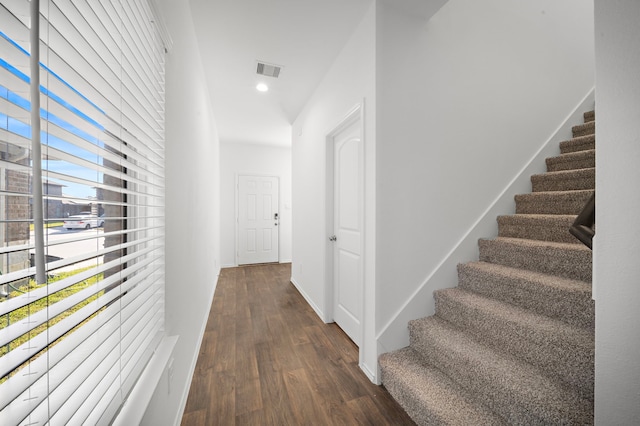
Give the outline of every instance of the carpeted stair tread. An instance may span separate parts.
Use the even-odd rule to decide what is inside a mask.
[[[564,154],[546,159],[547,171],[549,172],[589,168],[595,168],[595,149],[590,150],[586,150]]]
[[[579,240],[569,233],[569,229],[575,220],[576,215],[565,215],[518,214],[514,215],[505,215],[497,217],[498,225],[498,236],[503,237],[518,238],[580,244]]]
[[[550,172],[531,176],[532,188],[532,192],[561,191],[574,190],[595,189],[595,168],[586,168],[584,169]]]
[[[459,288],[449,288],[435,291],[436,316],[469,333],[484,344],[495,348],[537,367],[547,376],[574,387],[582,397],[593,400],[594,362],[594,339],[593,330],[577,327],[498,300],[491,299]]]
[[[572,127],[572,131],[573,137],[583,136],[586,135],[591,134],[595,134],[595,121],[591,121],[583,124],[574,126]]]
[[[583,118],[585,123],[595,121],[595,110],[591,110],[593,111],[588,111],[583,114]]]
[[[580,244],[571,244],[523,239],[499,237],[491,240],[485,239],[479,239],[479,261],[493,263],[557,276],[566,278],[580,280],[591,284],[592,274],[592,262],[591,251],[586,247]]]
[[[572,152],[595,149],[595,135],[585,135],[561,142],[559,143],[561,155]]]
[[[418,352],[426,362],[444,372],[455,382],[466,390],[483,404],[501,416],[510,424],[593,424],[593,403],[587,399],[583,398],[566,386],[541,374],[537,368],[526,363],[520,362],[517,358],[479,343],[468,334],[438,317],[429,317],[409,322],[411,347]]]
[[[438,370],[424,363],[418,353],[408,347],[397,351],[384,354],[379,359],[384,386],[390,393],[403,407],[409,416],[419,425],[502,425],[506,424],[500,417],[469,397],[460,387],[456,385],[446,376]]]
[[[547,172],[531,176],[532,193],[515,196],[516,214],[498,216],[498,238],[478,240],[479,261],[458,265],[458,287],[434,291],[435,315],[409,322],[410,347],[380,356],[383,384],[419,424],[566,424],[593,425],[595,332],[595,304],[592,298],[592,252],[568,232],[569,228],[595,191],[595,110],[583,113],[584,124],[572,126],[573,138],[560,143],[560,155],[546,159]]]
[[[540,192],[525,194],[519,194],[514,197],[516,204],[516,214],[546,214],[569,215],[578,215],[582,210],[594,191],[592,190],[579,190],[575,191],[556,191]]]
[[[459,288],[467,290],[526,309],[567,323],[581,328],[593,329],[595,322],[595,308],[590,284],[586,282],[502,265],[483,262],[471,262],[458,265]]]

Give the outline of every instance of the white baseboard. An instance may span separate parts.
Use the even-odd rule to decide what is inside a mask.
[[[312,308],[321,319],[326,323],[323,311],[319,308],[307,294],[304,290],[296,281],[294,277],[290,278],[291,283],[295,286],[298,291]]]
[[[234,268],[240,266],[237,264],[226,264],[222,265],[222,268]],[[279,260],[278,262],[279,264],[283,264],[292,263],[292,260],[290,259],[287,259],[283,260]]]
[[[199,337],[197,346],[194,351],[194,354],[191,361],[189,369],[189,376],[188,384],[185,388],[182,396],[179,408],[172,424],[176,426],[180,426],[186,406],[191,384],[192,384],[192,378],[195,372],[196,366],[200,351],[210,312],[210,309],[207,309],[201,322],[201,328],[199,331]],[[220,273],[220,269],[215,273],[216,279],[209,297],[209,306],[211,306],[213,302],[213,298],[216,290]]]
[[[372,383],[379,385],[381,384],[381,383],[378,378],[378,374],[374,373],[366,364],[360,362],[359,366],[361,370],[362,370]]]
[[[303,297],[316,313],[323,322],[327,323],[327,320],[325,319],[323,311],[316,305],[297,282],[295,278],[291,276],[290,280]],[[375,372],[370,369],[368,365],[367,365],[361,361],[359,364],[359,367],[365,374],[369,379],[369,380],[375,384],[380,385],[379,374],[377,374],[378,368],[377,364]]]

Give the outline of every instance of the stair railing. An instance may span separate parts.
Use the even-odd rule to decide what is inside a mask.
[[[568,231],[589,248],[592,249],[592,243],[595,232],[595,192],[594,192]]]

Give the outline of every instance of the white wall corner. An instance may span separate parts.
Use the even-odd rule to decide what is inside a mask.
[[[640,417],[640,333],[640,288],[638,281],[640,274],[640,253],[638,213],[640,209],[640,196],[638,190],[640,179],[640,101],[640,28],[637,23],[640,12],[640,2],[631,0],[615,2],[604,0],[595,0],[595,57],[597,84],[596,151],[596,190],[597,230],[593,248],[593,281],[596,300],[595,307],[595,374],[594,421],[596,425],[623,425],[638,424]]]
[[[435,312],[435,305],[432,295],[435,290],[450,287],[457,283],[457,264],[477,260],[477,241],[482,238],[493,238],[497,233],[497,224],[496,219],[498,215],[513,212],[515,195],[530,192],[530,175],[546,172],[545,159],[559,154],[559,142],[570,139],[572,126],[582,123],[582,113],[594,108],[595,100],[595,89],[592,88],[547,140],[543,143],[539,149],[510,181],[498,196],[433,270],[377,335],[378,348],[382,351],[377,355],[407,346],[409,342],[408,321],[431,315]]]
[[[381,383],[379,379],[378,370],[377,366],[374,366],[374,368],[372,368],[364,363],[361,362],[359,365],[360,368],[365,374],[369,379],[369,380],[375,384],[380,385]]]
[[[294,277],[290,277],[290,281],[307,302],[309,304],[319,317],[320,319],[326,323],[333,322],[332,320],[325,318],[325,315],[322,310],[309,296],[304,290],[302,286],[298,284]]]

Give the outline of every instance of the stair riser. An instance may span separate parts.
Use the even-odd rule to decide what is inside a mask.
[[[577,239],[569,233],[569,227],[574,223],[575,218],[571,216],[561,216],[563,219],[545,220],[541,220],[524,218],[517,216],[502,216],[498,218],[499,237],[530,239],[542,241],[548,241],[564,243],[578,243]]]
[[[589,135],[577,138],[566,141],[560,142],[560,150],[561,154],[564,154],[589,150],[595,149],[595,135]]]
[[[502,317],[497,313],[483,307],[475,306],[467,301],[456,299],[446,291],[435,292],[437,316],[475,336],[478,340],[501,351],[507,352],[515,357],[539,368],[541,372],[550,378],[559,380],[570,386],[575,386],[580,392],[581,397],[593,400],[594,366],[594,356],[593,341],[584,333],[570,333],[576,329],[559,323],[553,328],[545,328],[537,327],[533,324],[526,324],[510,321],[511,317]]]
[[[575,125],[572,129],[573,137],[578,137],[582,136],[595,134],[595,122],[589,122],[584,124],[576,126]]]
[[[481,261],[548,274],[590,282],[592,278],[592,266],[591,251],[577,246],[572,250],[565,250],[557,248],[520,246],[509,242],[490,240],[479,240],[480,253],[479,257]]]
[[[405,411],[417,425],[434,425],[443,424],[435,412],[436,403],[425,404],[420,398],[415,395],[416,391],[414,387],[403,382],[402,378],[396,373],[385,367],[381,365],[381,379],[385,388],[398,403],[403,407]]]
[[[595,151],[585,151],[579,155],[568,154],[564,156],[549,158],[546,161],[548,172],[572,170],[590,168],[595,168]]]
[[[519,195],[515,197],[516,207],[516,214],[542,214],[565,215],[578,215],[582,210],[594,191],[587,190],[585,191],[564,193],[566,192],[554,193],[536,193]]]
[[[470,264],[462,264],[458,266],[459,287],[476,293],[524,308],[536,313],[565,322],[572,325],[588,329],[593,329],[595,323],[594,302],[591,297],[590,286],[585,285],[584,290],[564,291],[557,288],[545,286],[531,279],[500,275],[479,269]]]
[[[586,112],[583,114],[583,118],[585,123],[595,121],[595,110]]]
[[[592,195],[595,187],[595,111],[584,112],[584,124],[572,127],[573,139],[559,143],[561,155],[546,159],[547,173],[531,176],[532,194],[516,195],[516,214],[498,217],[498,239],[479,241],[479,261],[458,266],[458,288],[439,290],[434,293],[436,312],[433,316],[409,322],[410,346],[379,358],[383,383],[419,425],[516,424],[593,424],[595,302],[591,299],[592,253],[569,233],[569,228]],[[488,418],[479,420],[478,413],[489,414]]]
[[[565,394],[561,385],[548,379],[541,379],[536,369],[528,364],[519,364],[514,358],[500,356],[493,358],[493,353],[487,348],[461,336],[460,332],[449,327],[443,328],[433,321],[425,322],[419,321],[409,324],[412,348],[421,354],[424,360],[446,374],[453,381],[463,388],[480,402],[500,415],[510,424],[589,424],[592,416],[588,409],[589,402],[576,395]],[[549,406],[550,400],[561,396],[566,399],[555,407]],[[541,397],[546,403],[537,400],[537,396]]]
[[[419,355],[408,347],[393,353],[383,354],[380,358],[382,381],[389,392],[401,405],[413,420],[419,425],[463,425],[480,424],[490,426],[504,425],[504,421],[498,416],[469,397],[463,389],[453,383],[442,373],[431,367],[425,365]]]
[[[447,374],[452,380],[464,388],[467,392],[475,395],[478,400],[489,408],[507,419],[512,418],[519,418],[519,424],[542,424],[541,419],[509,401],[509,395],[502,394],[499,388],[489,388],[491,378],[483,375],[475,369],[472,361],[451,354],[447,355],[447,348],[440,347],[430,335],[423,335],[420,341],[412,341],[411,347],[419,351],[425,360]]]
[[[561,191],[584,190],[592,189],[592,191],[595,187],[595,169],[587,169],[568,173],[552,174],[545,174],[535,175],[531,177],[532,187],[532,192]]]

